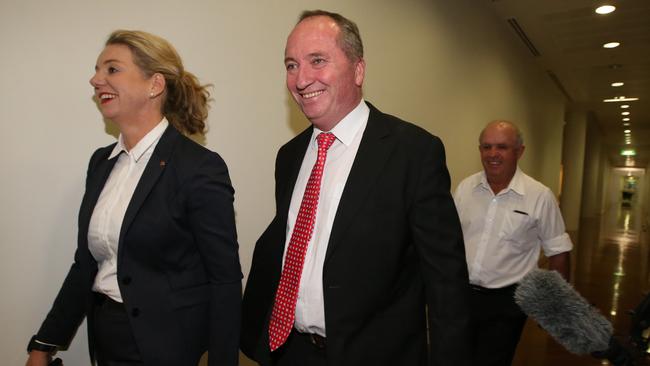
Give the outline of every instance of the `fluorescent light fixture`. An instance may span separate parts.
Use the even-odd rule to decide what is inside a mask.
[[[621,45],[620,44],[619,42],[609,42],[604,44],[603,43],[603,47],[609,49],[615,48]]]
[[[630,112],[628,111],[623,111],[625,112],[621,112],[621,115],[628,116],[626,115],[630,115]]]
[[[616,7],[611,5],[604,5],[595,9],[595,13],[603,15],[608,14],[614,12],[616,9]]]
[[[613,87],[619,87],[624,85],[624,82],[615,82],[610,85]]]
[[[633,149],[624,149],[623,151],[622,149],[620,155],[625,156],[635,156],[636,154],[635,150]]]
[[[619,96],[617,97],[616,97],[608,99],[604,99],[603,102],[620,102],[637,101],[640,99],[638,98],[633,97],[627,98],[624,96]]]
[[[625,109],[629,108],[629,105],[621,105],[620,108]]]

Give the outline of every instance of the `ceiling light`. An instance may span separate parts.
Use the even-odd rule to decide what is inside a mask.
[[[604,46],[602,47],[610,49],[615,48],[621,45],[620,44],[619,42],[609,42],[602,45]]]
[[[613,98],[608,99],[604,99],[603,102],[620,102],[637,101],[640,99],[638,98],[633,97],[627,98],[624,96],[618,96]]]
[[[628,117],[626,117],[621,120],[628,122],[626,121],[630,121],[630,118]]]
[[[628,111],[623,111],[625,112],[621,112],[621,115],[628,116],[626,115],[630,115],[630,112]]]
[[[630,123],[626,122],[627,123],[623,123],[623,126],[630,126]]]
[[[615,11],[616,9],[616,7],[611,5],[604,5],[595,9],[595,12],[602,15],[611,13]]]
[[[620,108],[625,109],[629,108],[629,105],[621,105]]]
[[[613,87],[619,87],[624,85],[624,83],[622,82],[615,82],[610,85]]]
[[[635,156],[636,154],[635,150],[633,149],[624,149],[623,151],[622,149],[620,155],[625,156]]]
[[[631,130],[629,129],[627,129],[625,130],[624,131],[625,134],[630,134],[631,132]]]

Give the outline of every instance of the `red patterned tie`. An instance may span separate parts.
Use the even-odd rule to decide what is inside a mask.
[[[336,139],[332,133],[322,133],[317,136],[318,148],[318,154],[317,159],[312,169],[302,200],[288,247],[283,268],[272,311],[269,327],[269,344],[272,352],[284,344],[290,333],[293,326],[298,292],[307,247],[313,233],[322,176],[328,150]]]

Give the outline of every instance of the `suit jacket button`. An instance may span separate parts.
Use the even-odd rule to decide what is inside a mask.
[[[134,318],[135,317],[139,316],[140,312],[139,308],[133,308],[131,312],[131,314]]]
[[[130,284],[132,280],[130,276],[126,276],[122,278],[122,282],[124,285],[128,285]]]

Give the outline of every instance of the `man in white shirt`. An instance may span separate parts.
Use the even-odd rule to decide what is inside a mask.
[[[472,328],[474,359],[482,365],[510,365],[526,319],[525,315],[514,302],[513,294],[517,283],[531,270],[536,268],[541,247],[548,258],[549,269],[558,271],[565,279],[569,280],[571,240],[566,232],[562,216],[553,193],[546,187],[522,172],[517,164],[524,151],[523,139],[518,129],[513,123],[505,121],[492,121],[484,128],[479,137],[479,150],[484,170],[468,177],[461,182],[455,191],[454,198],[461,221],[464,237],[471,289]]]

